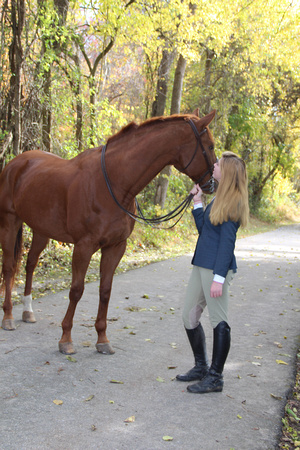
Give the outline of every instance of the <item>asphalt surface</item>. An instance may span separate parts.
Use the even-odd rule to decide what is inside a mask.
[[[96,333],[93,327],[98,305],[98,283],[88,284],[76,312],[73,330],[73,338],[77,351],[72,362],[58,352],[58,344],[61,334],[60,324],[68,305],[68,292],[64,291],[33,301],[37,324],[26,324],[21,321],[22,309],[20,304],[13,309],[18,328],[11,332],[0,330],[0,450],[55,449],[153,450],[158,449],[219,450],[253,450],[276,449],[286,400],[294,381],[295,359],[300,343],[300,305],[299,286],[300,226],[296,225],[238,240],[236,247],[238,270],[231,288],[230,323],[232,330],[232,345],[224,371],[224,392],[201,395],[186,392],[187,383],[175,381],[175,375],[191,368],[193,360],[181,318],[184,293],[191,269],[191,255],[156,263],[115,277],[109,311],[108,337],[116,351],[115,355],[108,356],[97,353],[95,347]],[[202,322],[206,333],[209,356],[212,348],[212,331],[206,312]],[[164,440],[168,435],[172,440]]]

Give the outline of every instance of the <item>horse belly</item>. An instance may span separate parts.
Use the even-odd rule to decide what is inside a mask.
[[[48,195],[40,191],[30,190],[30,193],[25,189],[22,195],[18,196],[15,201],[15,209],[17,214],[28,226],[41,235],[64,242],[72,242],[72,238],[69,234],[66,225],[66,215],[64,206],[62,200],[56,197]]]

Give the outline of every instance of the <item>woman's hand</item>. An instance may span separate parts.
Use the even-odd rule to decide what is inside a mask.
[[[221,297],[222,296],[223,284],[215,281],[213,281],[211,287],[210,292],[210,296],[213,298]]]
[[[194,197],[193,198],[194,204],[198,203],[202,203],[202,195],[203,193],[199,185],[197,184],[198,185],[194,185],[194,186],[190,192]]]

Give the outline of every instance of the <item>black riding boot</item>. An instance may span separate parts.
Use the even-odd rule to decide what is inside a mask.
[[[186,329],[186,332],[194,355],[195,361],[195,366],[191,369],[185,374],[180,374],[176,376],[176,379],[180,381],[189,381],[200,380],[206,375],[208,371],[208,367],[206,349],[206,344],[204,331],[200,322],[197,327],[193,329]]]
[[[210,368],[206,376],[199,382],[193,385],[188,386],[187,390],[192,393],[200,393],[217,392],[221,392],[223,388],[223,376],[222,374],[224,366],[230,347],[230,327],[225,321],[221,321],[214,330],[213,350],[212,363]]]

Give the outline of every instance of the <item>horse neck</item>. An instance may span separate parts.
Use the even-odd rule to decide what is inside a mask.
[[[153,133],[145,138],[142,133],[137,134],[126,141],[125,136],[122,140],[125,145],[120,143],[113,143],[111,150],[109,145],[108,155],[111,151],[111,156],[110,167],[114,166],[114,178],[112,174],[112,182],[115,184],[114,179],[118,180],[118,188],[129,197],[135,197],[143,188],[147,186],[164,167],[175,163],[178,151],[178,144],[174,138],[174,127],[165,127],[164,133]]]

